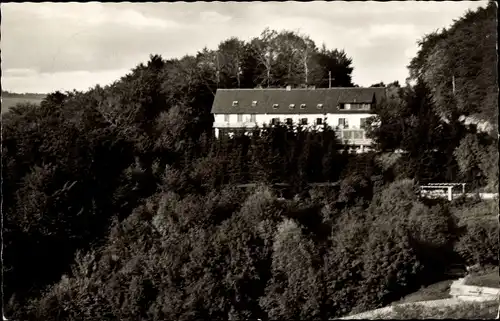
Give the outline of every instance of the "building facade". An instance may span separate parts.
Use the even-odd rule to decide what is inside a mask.
[[[277,123],[300,125],[307,127],[319,127],[325,124],[335,129],[339,138],[345,143],[362,150],[371,145],[371,140],[366,137],[364,126],[367,119],[374,115],[373,109],[376,103],[385,97],[386,93],[385,88],[381,87],[371,88],[337,88],[323,89],[293,89],[289,88],[283,89],[218,89],[211,109],[214,116],[214,130],[217,137],[223,134],[230,134],[239,131],[246,131],[256,127],[269,126]]]

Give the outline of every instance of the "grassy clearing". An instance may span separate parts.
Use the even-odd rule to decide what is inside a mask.
[[[407,295],[401,299],[390,304],[392,305],[424,301],[437,300],[451,298],[449,294],[451,285],[454,280],[445,280],[430,285],[426,287],[424,287],[417,291],[413,293]]]
[[[43,98],[22,97],[2,97],[1,110],[2,113],[6,112],[6,111],[20,103],[30,103],[39,105],[43,99]]]
[[[489,219],[497,222],[498,218],[497,217],[499,209],[497,200],[484,200],[480,201],[470,200],[464,200],[459,203],[452,204],[451,211],[456,216],[460,223],[464,223],[470,220],[481,219]]]
[[[499,267],[489,267],[479,272],[475,272],[470,275],[467,279],[465,283],[467,285],[479,286],[484,287],[500,288],[500,284]]]

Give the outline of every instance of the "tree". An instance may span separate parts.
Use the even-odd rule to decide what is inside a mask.
[[[304,319],[317,318],[321,316],[321,294],[323,285],[315,268],[316,264],[315,259],[318,255],[314,248],[314,244],[303,236],[299,227],[292,220],[286,220],[278,226],[278,230],[274,240],[272,262],[273,279],[266,289],[266,295],[260,301],[261,306],[267,311],[269,318],[274,319],[288,319],[297,317]]]
[[[289,85],[296,87],[301,86],[308,86],[327,87],[329,83],[328,79],[331,71],[332,79],[332,86],[352,87],[351,77],[352,69],[352,59],[347,57],[345,51],[329,50],[324,46],[319,50],[309,36],[286,30],[279,32],[266,28],[258,38],[254,38],[250,43],[252,55],[257,63],[256,70],[256,84],[267,87],[282,87]]]
[[[361,275],[363,267],[361,262],[363,244],[367,237],[369,229],[366,223],[358,212],[347,209],[342,212],[340,217],[336,217],[336,221],[332,229],[331,240],[331,246],[328,250],[325,256],[324,271],[327,297],[326,304],[331,307],[330,314],[331,317],[338,317],[347,314],[353,310],[357,304],[359,297],[356,290],[360,283],[363,279]]]
[[[327,50],[324,44],[316,54],[315,59],[319,65],[319,72],[317,86],[319,87],[328,88],[329,80],[329,74],[331,71],[332,82],[332,87],[353,87],[352,79],[351,75],[353,70],[352,63],[352,58],[349,58],[343,50]]]
[[[406,227],[402,224],[391,224],[383,219],[379,219],[373,224],[368,234],[362,250],[364,254],[361,259],[363,268],[361,274],[363,278],[363,282],[358,287],[359,294],[358,308],[369,309],[380,307],[398,299],[404,289],[413,286],[415,274],[419,272],[420,263],[411,245],[410,240],[407,234]]]
[[[384,82],[381,81],[381,82],[371,85],[370,87],[386,87],[386,84],[385,86]]]
[[[449,118],[454,114],[467,116],[474,115],[484,120],[492,121],[496,127],[497,119],[497,80],[496,68],[492,68],[496,61],[496,28],[496,7],[495,3],[489,3],[486,8],[479,8],[475,11],[468,11],[449,28],[426,35],[419,43],[420,49],[416,56],[411,62],[409,66],[411,77],[415,79],[423,79],[432,92],[435,110],[439,115]]]
[[[483,174],[487,179],[487,188],[493,191],[498,191],[499,184],[498,179],[499,181],[498,150],[497,148],[498,144],[498,140],[494,140],[494,142],[487,147],[480,151],[480,156],[481,162],[479,163],[479,167]]]
[[[243,67],[244,51],[244,42],[233,37],[220,43],[217,50],[217,56],[221,65],[221,72],[222,80],[219,84],[219,87],[224,88],[242,88]]]
[[[261,34],[259,38],[255,38],[251,41],[258,64],[258,68],[261,67],[264,69],[258,75],[258,79],[257,84],[264,85],[269,88],[270,86],[274,85],[274,76],[273,67],[278,56],[277,51],[277,46],[275,40],[277,33],[276,31],[272,31],[267,27]]]
[[[317,64],[314,60],[314,53],[318,51],[314,42],[307,36],[290,31],[283,31],[276,35],[275,41],[278,48],[278,57],[277,61],[276,72],[280,77],[282,85],[290,85],[296,87],[302,85],[315,84],[313,77]]]

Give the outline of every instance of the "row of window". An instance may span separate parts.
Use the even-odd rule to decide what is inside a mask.
[[[339,118],[338,121],[338,126],[344,128],[348,128],[349,126],[348,119],[344,118]],[[367,118],[361,118],[360,121],[360,128],[364,128],[366,125]],[[308,124],[308,120],[307,118],[304,118],[300,119],[300,124],[302,125],[306,125]],[[243,122],[243,115],[241,114],[237,114],[237,122],[239,123]],[[256,122],[256,115],[254,114],[250,114],[250,122]],[[229,113],[224,115],[224,119],[225,123],[230,121],[230,117]],[[319,125],[323,124],[323,119],[321,118],[317,118],[316,120],[316,124]],[[287,124],[291,124],[293,123],[293,119],[291,118],[287,118],[286,121]],[[275,122],[279,122],[279,118],[273,118],[272,120],[272,124],[275,124]]]
[[[280,123],[280,118],[272,118],[271,123],[271,124],[275,125]],[[299,123],[302,125],[307,125],[308,123],[308,118],[302,118]],[[237,114],[237,121],[238,123],[243,122],[243,115],[241,114]],[[256,115],[251,113],[250,118],[250,122],[256,122]],[[315,124],[319,125],[323,124],[323,119],[321,118],[317,118]],[[230,122],[230,118],[228,114],[224,114],[224,121],[226,122]],[[291,118],[287,118],[285,122],[287,123],[285,124],[293,124],[293,119]]]
[[[369,110],[371,106],[371,104],[357,104],[353,103],[349,104],[345,103],[343,103],[338,106],[338,109],[343,110]],[[234,102],[233,100],[232,106],[234,107],[238,106],[239,102],[235,100]],[[316,105],[317,109],[322,109],[324,105],[320,103]],[[276,103],[274,104],[273,105],[273,109],[278,109],[280,104]],[[251,107],[252,106],[253,107],[257,106],[257,101],[252,101]],[[289,104],[289,109],[293,109],[295,108],[295,104]],[[304,109],[306,108],[306,104],[300,104],[300,109]]]
[[[371,106],[371,104],[362,103],[353,103],[347,104],[349,103],[342,103],[344,104],[340,104],[338,108],[341,110],[370,110]]]
[[[308,118],[301,118],[299,122],[300,125],[308,125]],[[276,125],[280,123],[280,118],[272,118],[271,120],[271,124],[274,125]],[[313,122],[317,125],[322,125],[323,123],[323,118],[316,118],[315,122]],[[285,123],[288,125],[292,125],[293,123],[293,119],[291,118],[286,118]]]
[[[338,126],[341,127],[345,128],[349,128],[349,126],[348,119],[344,118],[339,118],[338,121]],[[360,118],[360,128],[365,128],[367,120],[367,118]]]
[[[237,114],[237,122],[239,123],[243,122],[243,115],[241,114]],[[250,117],[249,122],[256,122],[256,115],[254,114],[250,114]],[[230,120],[230,116],[229,114],[225,114],[224,116],[224,120],[225,122],[229,122]]]
[[[238,106],[239,101],[233,101],[232,106],[234,107]],[[252,101],[252,102],[251,106],[253,107],[257,106],[257,101]],[[279,108],[279,104],[275,103],[274,105],[273,103],[273,109],[275,109]],[[289,109],[293,109],[295,108],[295,104],[289,104]],[[300,104],[300,109],[305,109],[306,105],[307,104]],[[323,106],[323,104],[318,104],[315,106],[319,109],[321,109]]]

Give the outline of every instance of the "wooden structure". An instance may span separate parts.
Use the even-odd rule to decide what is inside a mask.
[[[432,191],[446,191],[446,195],[449,201],[453,201],[453,189],[461,186],[462,188],[462,194],[465,194],[465,187],[466,183],[428,183],[430,184],[422,185],[420,187],[421,195],[423,196],[427,196]]]

